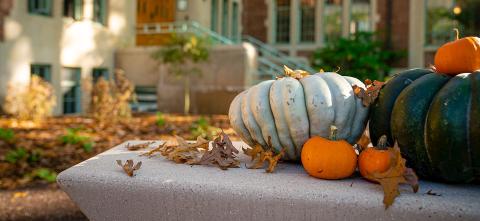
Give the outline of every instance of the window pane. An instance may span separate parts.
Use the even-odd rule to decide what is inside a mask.
[[[370,31],[372,30],[370,26],[371,25],[370,8],[370,1],[368,0],[353,0],[352,3],[351,13],[350,32],[351,34],[358,32],[366,31]]]
[[[324,17],[324,29],[325,35],[324,37],[326,42],[332,41],[341,37],[342,23],[342,0],[328,0],[325,2]]]
[[[107,5],[106,4],[106,0],[94,0],[94,15],[93,20],[101,24],[105,25],[106,23],[106,14],[107,14],[106,10]]]
[[[211,24],[210,24],[212,32],[213,31],[217,31],[217,27],[218,9],[218,4],[217,0],[212,0],[211,3]]]
[[[83,15],[83,0],[64,0],[63,11],[63,15],[66,17],[70,17],[76,20],[78,20],[82,19]]]
[[[452,11],[455,4],[453,0],[427,0],[426,11],[427,9],[426,18],[426,36],[425,40],[427,45],[440,45],[453,39],[454,35],[452,29],[458,26],[456,22],[453,17],[453,13]]]
[[[52,0],[28,0],[28,12],[32,14],[36,14],[40,15],[51,16],[52,14]]]
[[[41,78],[46,81],[51,82],[51,65],[39,64],[33,64],[32,63],[30,73],[31,71],[31,75],[35,75],[40,77]]]
[[[286,43],[290,42],[290,0],[277,0],[276,3],[276,42],[282,43]]]
[[[223,36],[227,36],[228,34],[228,0],[223,0],[222,15],[222,34]]]
[[[301,18],[300,41],[303,42],[314,42],[315,40],[315,0],[302,0],[300,10]]]
[[[92,77],[93,83],[95,83],[97,82],[99,78],[103,77],[106,80],[108,80],[109,76],[108,71],[108,69],[102,68],[96,68],[94,69],[93,69],[92,73]]]
[[[80,68],[64,68],[63,71],[61,84],[62,88],[63,106],[64,113],[77,113],[81,111],[81,99],[80,76]]]
[[[239,17],[238,10],[238,3],[236,2],[234,2],[232,6],[232,17],[231,30],[232,40],[236,41],[235,42],[239,40],[238,37],[238,17]]]

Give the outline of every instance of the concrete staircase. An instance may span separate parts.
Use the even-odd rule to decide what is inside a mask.
[[[293,58],[271,46],[251,36],[245,35],[241,37],[241,42],[237,42],[209,29],[202,26],[198,23],[193,21],[188,22],[156,23],[143,24],[143,25],[137,27],[137,34],[157,34],[180,33],[192,33],[208,37],[212,40],[214,44],[224,44],[228,45],[231,44],[248,43],[254,46],[258,53],[258,65],[256,74],[253,78],[252,84],[255,84],[260,81],[268,79],[273,79],[283,73],[283,65],[286,65],[293,69],[301,69],[313,73],[317,72],[313,68],[302,62]]]

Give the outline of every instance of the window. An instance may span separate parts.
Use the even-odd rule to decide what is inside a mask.
[[[83,0],[64,0],[63,9],[63,16],[66,17],[70,17],[74,19],[75,20],[81,20],[83,16]]]
[[[81,112],[81,87],[80,83],[81,75],[81,68],[63,68],[61,87],[62,85],[63,108],[63,114],[77,113]]]
[[[276,33],[275,38],[276,42],[281,43],[288,43],[290,40],[290,0],[277,0],[276,3],[276,25],[275,29]]]
[[[426,24],[425,39],[426,45],[435,46],[439,46],[454,39],[455,35],[452,28],[457,28],[460,30],[461,36],[478,36],[480,33],[480,19],[477,14],[480,9],[480,1],[470,0],[446,0],[442,1],[432,0],[427,0],[426,9]]]
[[[238,4],[237,2],[233,2],[232,7],[232,15],[231,30],[232,40],[236,42],[239,40],[238,23],[238,16],[239,18],[238,9]]]
[[[106,80],[108,80],[109,76],[108,69],[104,68],[94,68],[92,72],[92,78],[94,85],[98,80],[98,79],[103,77]]]
[[[94,12],[93,17],[93,21],[97,22],[103,25],[106,25],[107,11],[107,0],[94,0],[94,4],[93,6]]]
[[[223,0],[222,11],[222,34],[223,36],[227,36],[228,34],[228,0]]]
[[[352,0],[351,14],[350,29],[350,33],[353,34],[357,32],[371,31],[371,27],[370,8],[370,0]]]
[[[51,65],[39,64],[32,64],[30,68],[31,69],[30,71],[31,75],[35,75],[40,77],[41,78],[46,81],[51,82]]]
[[[218,11],[218,1],[216,0],[211,0],[211,24],[210,24],[212,32],[213,31],[217,31],[217,27]]]
[[[311,0],[303,0],[301,1],[300,12],[300,20],[301,24],[300,29],[300,41],[303,42],[314,42],[315,40],[315,1]]]
[[[177,8],[179,11],[183,11],[187,10],[188,6],[188,1],[186,0],[177,0]]]
[[[52,0],[28,0],[28,12],[32,14],[34,14],[46,16],[52,16]]]
[[[325,2],[324,15],[324,34],[325,42],[327,42],[332,41],[341,37],[342,29],[342,0],[328,0]]]

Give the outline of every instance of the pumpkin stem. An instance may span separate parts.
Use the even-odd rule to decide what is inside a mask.
[[[459,30],[456,28],[452,29],[455,31],[456,35],[456,40],[459,40]]]
[[[377,147],[376,148],[380,150],[386,150],[387,148],[387,137],[386,135],[382,135],[379,140],[377,144]]]
[[[336,141],[337,139],[337,134],[338,128],[336,126],[332,125],[330,127],[330,134],[329,139],[333,141]]]

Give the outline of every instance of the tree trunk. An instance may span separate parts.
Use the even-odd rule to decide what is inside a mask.
[[[190,81],[189,76],[185,76],[184,85],[184,113],[185,115],[189,114],[190,104]]]

